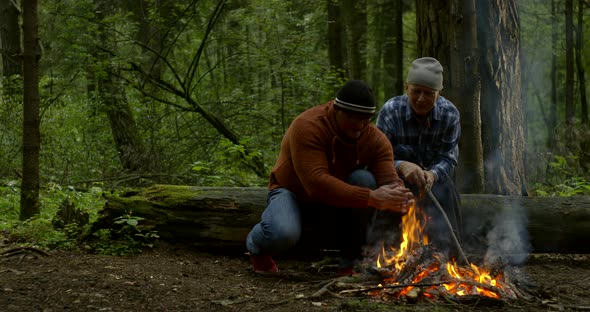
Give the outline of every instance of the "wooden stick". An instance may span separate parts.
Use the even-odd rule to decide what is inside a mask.
[[[449,282],[436,282],[434,283],[413,283],[399,284],[382,286],[378,286],[366,288],[356,289],[351,289],[345,290],[338,292],[341,294],[362,292],[375,290],[390,289],[398,288],[413,287],[421,287],[440,286],[440,285],[448,283]]]
[[[310,296],[312,297],[310,298],[317,298],[327,293],[330,293],[329,288],[339,280],[340,279],[336,278],[326,284],[316,292]]]
[[[466,265],[470,267],[470,263],[466,256],[465,255],[455,233],[454,229],[451,224],[446,213],[428,186],[425,187],[426,192],[435,205],[440,211],[451,233],[452,238],[458,250],[463,261]]]

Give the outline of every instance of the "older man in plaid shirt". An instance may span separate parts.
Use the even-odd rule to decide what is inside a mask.
[[[395,166],[399,175],[414,192],[424,194],[424,188],[429,187],[444,209],[455,230],[458,237],[460,237],[461,220],[459,195],[454,184],[454,169],[458,161],[458,143],[461,132],[459,111],[450,101],[440,95],[443,86],[442,65],[433,57],[424,57],[415,60],[409,71],[406,86],[406,94],[392,98],[385,103],[378,116],[377,125],[386,135],[394,147]],[[427,197],[421,202],[428,216],[426,227],[429,237],[435,246],[442,249],[450,247],[451,235],[442,215]]]

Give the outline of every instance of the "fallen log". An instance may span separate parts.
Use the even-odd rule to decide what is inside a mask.
[[[108,194],[106,203],[93,227],[92,231],[111,227],[115,218],[130,213],[135,216],[142,217],[141,224],[152,227],[163,239],[186,242],[199,246],[244,249],[245,238],[252,227],[260,220],[260,216],[266,205],[266,188],[258,187],[241,188],[237,187],[201,187],[166,185],[157,185],[146,189],[131,191],[116,195]],[[531,252],[545,253],[590,253],[590,244],[587,243],[590,236],[590,196],[566,197],[527,197],[480,194],[465,194],[461,196],[464,226],[463,232],[469,244],[485,244],[486,237],[493,228],[511,223],[524,224],[522,235],[530,234]],[[324,236],[315,234],[314,239],[302,240],[306,247],[318,247],[329,248],[330,243],[317,238]]]

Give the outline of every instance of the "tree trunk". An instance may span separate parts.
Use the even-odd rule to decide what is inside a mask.
[[[392,97],[404,93],[404,89],[405,81],[403,73],[403,60],[404,56],[403,51],[403,0],[385,0],[382,11],[382,18],[384,25],[383,60],[383,85],[384,97],[386,100]]]
[[[11,1],[5,0],[0,2],[0,51],[2,51],[2,77],[9,77],[13,75],[22,75],[21,44],[21,31],[19,24],[20,7],[16,6],[19,1]]]
[[[578,21],[576,31],[575,51],[576,55],[576,65],[578,78],[578,82],[580,94],[581,108],[581,118],[582,124],[589,126],[588,105],[586,95],[586,85],[585,72],[583,58],[584,38],[583,34],[584,32],[583,27],[584,12],[585,0],[578,0]]]
[[[549,114],[549,119],[547,135],[547,146],[550,147],[553,142],[554,136],[552,135],[555,131],[557,123],[557,113],[558,101],[557,90],[558,74],[557,63],[558,35],[558,23],[556,3],[557,0],[551,0],[551,12],[552,34],[552,48],[551,71],[551,98]]]
[[[158,185],[147,189],[132,191],[119,195],[107,195],[107,201],[92,231],[113,226],[113,219],[129,213],[146,219],[140,221],[140,225],[152,228],[164,239],[191,243],[203,247],[244,248],[245,238],[253,226],[260,221],[260,216],[266,205],[267,188],[194,187],[188,186]],[[590,246],[586,242],[586,238],[590,236],[590,197],[526,197],[470,194],[461,196],[464,221],[464,232],[470,245],[477,243],[483,247],[487,246],[486,235],[505,217],[510,217],[511,224],[517,225],[514,221],[520,215],[525,217],[523,223],[512,228],[529,232],[534,252],[585,253],[590,252]],[[306,248],[329,248],[333,242],[321,240],[321,229],[305,229],[301,244]],[[305,237],[316,237],[312,241]],[[528,227],[526,220],[528,215]]]
[[[174,28],[174,12],[175,8],[173,3],[160,0],[151,1],[143,0],[132,0],[125,2],[126,10],[133,13],[134,20],[139,26],[136,35],[137,41],[142,45],[141,48],[143,59],[142,67],[143,71],[155,77],[161,77],[163,69],[161,56],[166,54],[165,48],[168,42],[173,40],[168,36],[164,35]],[[145,125],[147,132],[151,136],[147,141],[152,142],[151,146],[144,147],[142,139],[140,143],[145,151],[142,156],[150,165],[148,169],[153,172],[160,172],[162,168],[161,156],[154,150],[162,149],[152,143],[158,141],[157,137],[161,124],[150,122]],[[148,106],[153,105],[154,100],[143,94],[140,100],[143,105]],[[148,83],[145,87],[149,93],[156,93],[158,88]]]
[[[367,81],[375,95],[378,104],[384,102],[381,96],[382,78],[383,74],[382,69],[382,59],[385,36],[383,29],[383,17],[390,19],[389,12],[384,12],[382,0],[367,2],[366,12],[368,25],[367,38],[367,74]]]
[[[109,0],[96,0],[96,12],[99,23],[99,36],[98,40],[105,51],[98,52],[97,57],[98,61],[102,68],[103,73],[99,75],[94,75],[97,77],[98,97],[100,102],[108,117],[114,141],[123,169],[130,172],[150,172],[153,165],[146,155],[144,146],[139,136],[134,118],[126,97],[124,88],[118,81],[117,68],[111,63],[112,51],[115,51],[114,38],[114,32],[109,29],[110,25],[106,20],[113,11],[113,3]]]
[[[416,0],[416,21],[417,43],[417,51],[418,57],[428,56],[436,58],[442,64],[444,71],[444,81],[450,81],[452,74],[449,69],[451,54],[449,25],[453,22],[449,13],[451,12],[451,0]],[[444,11],[444,15],[439,13]]]
[[[342,40],[344,34],[341,15],[340,2],[335,0],[327,0],[328,22],[328,30],[327,34],[328,46],[328,56],[331,69],[335,71],[338,77],[342,78],[348,75],[345,71],[345,66],[344,62],[345,56],[345,46]]]
[[[521,93],[520,60],[520,35],[519,20],[515,0],[492,0],[488,1],[477,1],[478,17],[478,37],[480,56],[480,70],[482,86],[481,97],[482,123],[482,141],[484,149],[485,187],[486,193],[506,195],[523,195],[527,193],[524,167],[525,143],[523,108]]]
[[[23,16],[24,49],[23,58],[23,82],[24,86],[23,107],[24,120],[23,121],[23,164],[20,209],[20,219],[23,220],[29,219],[40,212],[39,203],[39,175],[40,125],[39,108],[40,99],[39,90],[39,60],[41,56],[38,34],[38,13],[37,0],[25,0],[23,4],[24,9]]]
[[[461,114],[461,131],[460,158],[457,168],[457,184],[461,193],[483,193],[484,186],[483,151],[481,133],[481,123],[480,100],[481,83],[479,73],[479,60],[477,42],[477,25],[475,7],[475,0],[454,0],[452,6],[450,15],[451,19],[450,28],[451,47],[449,71],[445,76],[446,86],[446,95],[457,107]]]
[[[575,115],[573,91],[574,89],[574,47],[573,36],[574,38],[573,29],[573,0],[565,0],[565,29],[566,45],[565,49],[566,55],[566,68],[565,91],[565,122],[568,127],[573,126]],[[573,140],[567,140],[570,142]],[[567,133],[572,133],[568,131]]]
[[[420,0],[417,3],[417,11],[418,55],[423,56],[433,56],[440,61],[444,69],[444,88],[441,94],[450,99],[457,107],[461,114],[461,122],[462,134],[460,148],[460,156],[457,168],[457,183],[460,190],[466,193],[480,193],[484,189],[483,152],[481,134],[480,95],[481,86],[478,67],[479,61],[477,46],[475,2],[471,0],[448,0],[442,1]]]
[[[367,29],[366,0],[342,0],[341,9],[343,13],[346,35],[347,65],[349,73],[348,79],[366,80],[366,57],[367,35]]]

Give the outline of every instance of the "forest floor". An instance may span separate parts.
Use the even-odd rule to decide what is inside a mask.
[[[69,252],[53,251],[45,255],[32,251],[10,256],[0,256],[0,311],[257,311],[490,311],[570,311],[590,310],[590,255],[535,254],[530,256],[528,261],[522,268],[530,284],[535,285],[529,293],[534,296],[529,300],[504,301],[464,304],[445,302],[420,302],[413,304],[381,301],[362,293],[351,296],[338,297],[327,292],[321,295],[317,292],[335,278],[334,272],[314,273],[308,269],[315,259],[277,258],[281,273],[262,276],[251,271],[249,257],[245,254],[230,256],[201,251],[191,248],[160,243],[157,248],[132,257],[118,257]]]

